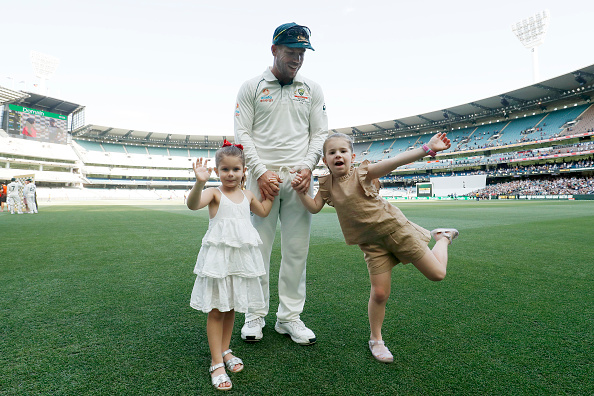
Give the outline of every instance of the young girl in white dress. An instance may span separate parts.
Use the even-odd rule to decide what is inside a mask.
[[[265,267],[259,248],[262,243],[258,233],[252,225],[250,219],[250,211],[259,216],[264,217],[268,215],[272,206],[272,200],[259,201],[249,190],[243,190],[246,169],[242,145],[232,145],[225,140],[224,146],[215,153],[215,172],[221,180],[222,186],[203,189],[213,169],[206,166],[207,161],[199,157],[193,167],[197,181],[187,197],[187,207],[192,210],[198,210],[208,205],[209,215],[209,227],[203,239],[194,272],[197,276],[192,293],[190,305],[195,309],[208,313],[207,322],[207,334],[211,358],[211,366],[209,370],[213,386],[220,390],[230,390],[232,385],[224,367],[234,373],[242,370],[244,366],[242,360],[234,356],[229,348],[234,323],[235,311],[244,313],[251,309],[257,309],[266,306],[259,278],[265,274]]]

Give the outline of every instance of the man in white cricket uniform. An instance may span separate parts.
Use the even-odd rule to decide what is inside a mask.
[[[35,204],[36,185],[32,181],[32,179],[27,179],[25,182],[25,186],[23,192],[27,206],[29,210],[29,213],[33,214],[34,213],[38,213],[36,203]]]
[[[312,192],[312,172],[321,157],[322,145],[328,133],[328,123],[322,89],[318,84],[298,74],[306,49],[312,49],[309,40],[310,30],[306,27],[291,23],[280,25],[274,32],[272,50],[273,66],[265,70],[263,74],[245,82],[240,89],[235,110],[235,141],[243,145],[248,171],[247,188],[259,197],[266,196],[275,198],[271,212],[265,219],[252,215],[252,221],[263,242],[261,250],[268,273],[261,278],[267,306],[263,309],[250,312],[245,316],[245,323],[241,331],[242,339],[249,342],[260,341],[266,317],[269,311],[269,280],[270,258],[278,220],[281,225],[281,259],[278,284],[279,302],[275,330],[282,334],[288,334],[294,342],[304,345],[314,344],[316,340],[315,334],[303,324],[300,318],[305,303],[306,287],[306,261],[308,253],[311,219],[311,214],[304,208],[291,184],[295,171],[303,175],[303,182],[296,186],[300,192]]]
[[[18,214],[22,214],[22,207],[21,200],[19,194],[19,190],[24,186],[20,182],[15,179],[17,178],[12,178],[10,183],[7,186],[7,202],[9,211],[13,214],[15,213],[15,206]]]

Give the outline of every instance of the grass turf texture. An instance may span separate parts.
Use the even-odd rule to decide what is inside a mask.
[[[451,248],[447,279],[437,283],[426,280],[412,265],[395,267],[383,335],[395,358],[393,365],[374,361],[367,347],[369,331],[367,315],[369,280],[359,247],[345,245],[335,213],[331,207],[314,216],[307,279],[307,301],[302,319],[317,333],[318,344],[302,347],[274,331],[274,313],[268,316],[262,343],[244,344],[238,336],[244,315],[237,315],[232,347],[247,365],[243,373],[230,374],[235,388],[229,393],[252,395],[381,394],[416,395],[425,394],[578,395],[593,394],[593,309],[592,230],[594,202],[481,202],[407,203],[400,206],[409,219],[427,228],[456,227],[462,232]],[[194,276],[192,270],[208,221],[207,210],[193,212],[180,205],[112,206],[44,206],[38,216],[0,214],[1,245],[0,284],[0,394],[5,395],[108,395],[170,395],[219,394],[211,386],[207,371],[210,359],[205,330],[206,315],[188,307]],[[271,266],[272,313],[278,304],[276,288],[280,253],[277,235]]]

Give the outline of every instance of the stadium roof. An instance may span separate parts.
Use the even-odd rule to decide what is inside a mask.
[[[84,106],[59,99],[57,99],[35,93],[27,92],[27,97],[17,101],[13,102],[23,106],[30,107],[63,115],[69,115],[85,108]]]
[[[380,135],[398,135],[408,132],[417,132],[423,129],[439,127],[448,127],[454,124],[471,123],[475,120],[493,117],[503,117],[511,115],[513,112],[524,111],[534,108],[543,111],[547,109],[547,104],[561,102],[565,99],[572,101],[580,100],[590,103],[590,97],[594,91],[594,64],[575,71],[522,88],[495,96],[456,106],[407,117],[351,127],[333,129],[333,131],[347,134],[351,134],[355,137],[376,137]]]
[[[21,91],[16,91],[0,86],[0,105],[7,103],[12,103],[20,101],[30,96],[30,95]]]
[[[73,137],[106,140],[112,140],[116,142],[136,143],[140,144],[193,146],[207,147],[212,144],[215,147],[219,147],[222,143],[224,139],[233,140],[233,137],[219,136],[192,135],[172,134],[125,129],[94,125],[87,125],[78,129],[72,133]]]
[[[396,136],[439,128],[447,129],[451,127],[463,125],[494,118],[509,117],[513,113],[530,110],[545,111],[548,104],[574,103],[577,101],[590,102],[590,96],[594,94],[594,64],[575,71],[535,84],[495,96],[452,107],[412,116],[351,127],[332,129],[332,131],[353,135],[356,141]],[[141,144],[195,146],[207,147],[220,145],[224,138],[232,141],[233,137],[217,136],[172,134],[125,129],[93,125],[87,125],[77,129],[71,134],[75,137]],[[37,100],[32,96],[31,101]]]

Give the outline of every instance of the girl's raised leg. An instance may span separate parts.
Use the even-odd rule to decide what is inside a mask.
[[[445,279],[448,260],[448,247],[451,243],[458,235],[458,231],[454,229],[436,229],[431,232],[431,234],[436,241],[435,246],[430,250],[427,246],[425,255],[419,260],[413,263],[414,266],[429,279],[433,281],[440,281]]]

